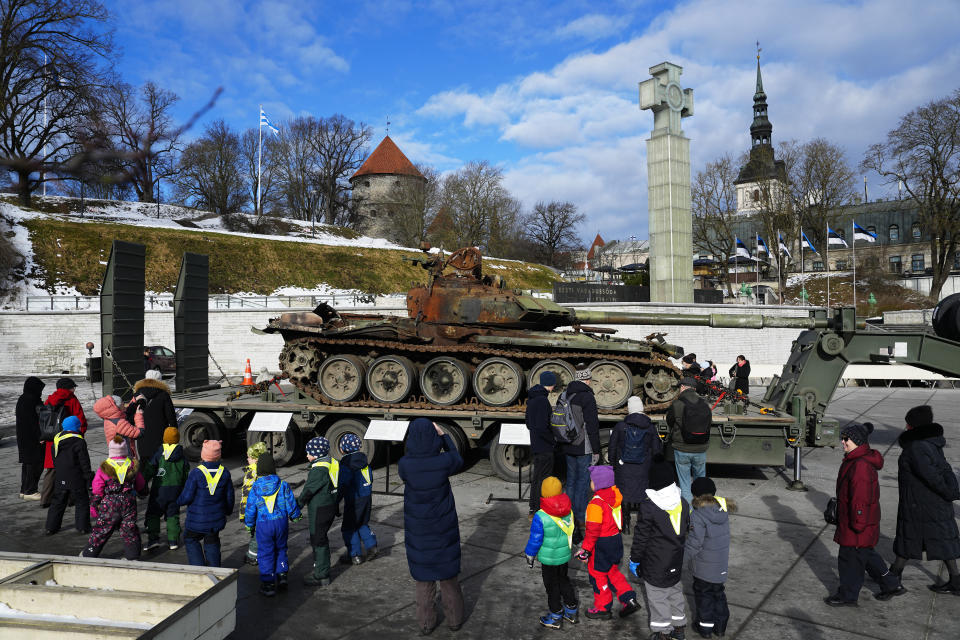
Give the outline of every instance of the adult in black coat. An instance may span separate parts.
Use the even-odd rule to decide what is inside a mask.
[[[530,519],[540,508],[540,485],[545,478],[554,475],[554,459],[557,447],[557,443],[550,424],[552,409],[548,396],[553,390],[556,384],[556,375],[551,371],[543,371],[539,378],[539,383],[529,389],[525,415],[526,426],[530,433],[530,450],[532,458],[532,471],[529,509]]]
[[[21,484],[19,497],[28,500],[39,500],[41,496],[38,490],[39,479],[43,471],[44,455],[44,446],[40,439],[39,422],[37,408],[43,404],[42,393],[45,383],[37,377],[30,376],[25,380],[22,394],[18,399],[15,413],[18,454],[21,465]]]
[[[739,391],[744,395],[748,395],[749,391],[750,364],[744,355],[738,355],[736,363],[729,369],[729,374],[734,386],[734,391]]]
[[[942,426],[934,422],[932,410],[927,404],[910,409],[905,416],[906,430],[897,440],[903,450],[898,461],[898,476],[899,498],[896,532],[893,547],[897,558],[889,570],[900,575],[908,559],[921,559],[924,551],[928,560],[944,560],[950,577],[947,582],[929,586],[936,592],[960,594],[960,575],[956,562],[960,555],[960,539],[952,502],[960,498],[957,476],[943,454],[945,443]]]
[[[574,544],[580,544],[584,532],[586,507],[591,498],[589,467],[599,462],[601,447],[598,414],[594,393],[590,386],[592,377],[591,372],[585,368],[576,371],[576,379],[567,385],[565,391],[575,414],[582,416],[585,432],[585,436],[582,442],[565,444],[560,448],[566,456],[566,493],[570,497],[576,526],[573,540]]]
[[[137,454],[140,460],[150,460],[161,445],[164,430],[169,427],[178,428],[175,410],[171,399],[169,387],[162,381],[161,372],[157,370],[151,370],[146,372],[146,378],[138,381],[134,386],[135,402],[131,402],[127,409],[127,419],[134,424],[134,415],[138,406],[142,406],[145,427],[143,433],[137,440]]]
[[[624,534],[630,534],[630,512],[638,509],[639,503],[646,498],[646,490],[649,485],[649,472],[654,457],[662,456],[663,444],[649,417],[643,413],[643,405],[641,397],[633,396],[628,399],[628,414],[624,421],[618,422],[611,433],[608,451],[608,456],[615,473],[616,485],[623,497],[622,520]],[[634,451],[636,441],[642,443],[639,451]],[[636,463],[635,459],[643,459]]]
[[[438,582],[447,625],[455,631],[462,625],[464,612],[462,592],[458,581],[461,554],[459,525],[455,502],[449,478],[462,467],[463,461],[451,438],[429,419],[417,418],[410,423],[406,437],[405,454],[398,462],[398,472],[404,483],[404,534],[407,560],[411,575],[416,582],[416,613],[420,631],[425,634],[435,629],[437,616],[434,606]]]

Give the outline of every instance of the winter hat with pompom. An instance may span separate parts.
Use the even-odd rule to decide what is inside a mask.
[[[173,427],[167,427],[163,433],[163,444],[178,444],[180,439],[179,432],[177,428]]]
[[[108,456],[111,458],[120,458],[127,457],[129,452],[128,446],[122,436],[116,435],[112,441],[108,443]]]

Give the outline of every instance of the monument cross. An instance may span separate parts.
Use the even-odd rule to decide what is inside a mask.
[[[689,139],[684,136],[681,127],[681,118],[693,116],[693,89],[682,89],[678,81],[683,69],[669,61],[649,68],[652,78],[639,83],[639,107],[654,112],[654,128],[647,142],[649,230],[650,238],[649,272],[652,302],[693,303],[692,234]]]

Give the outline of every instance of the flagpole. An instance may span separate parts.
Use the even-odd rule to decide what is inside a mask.
[[[256,210],[256,214],[258,217],[261,213],[260,209],[261,205],[261,164],[262,142],[262,104],[259,105],[260,112],[258,115],[258,152],[257,159],[258,163],[257,170]]]
[[[827,230],[826,239],[825,258],[824,262],[826,267],[827,275],[827,308],[830,309],[830,276],[829,253],[830,238],[829,237],[829,227],[827,222],[826,228]]]
[[[854,313],[856,317],[857,300],[856,299],[856,264],[855,249],[856,233],[855,228],[852,227],[851,246],[852,250],[853,272],[853,299]],[[855,225],[854,220],[851,224]]]

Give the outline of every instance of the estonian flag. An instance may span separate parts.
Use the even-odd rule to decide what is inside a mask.
[[[785,244],[781,234],[778,233],[779,243],[779,250],[789,258],[787,259],[792,259],[791,253]]]
[[[803,231],[801,229],[802,243],[802,249],[807,249],[815,253],[818,253]]]
[[[275,134],[279,135],[279,128],[272,124],[269,120],[261,106],[260,111],[260,127],[266,126]]]
[[[829,226],[827,227],[828,235],[828,246],[838,246],[849,247],[845,240],[841,237],[839,233],[829,228]]]
[[[877,234],[866,230],[861,227],[854,221],[853,224],[853,229],[854,233],[853,235],[854,241],[859,240],[864,240],[872,243],[877,241]]]
[[[759,253],[764,253],[769,256],[770,254],[765,242],[761,236],[757,236],[757,243],[756,252],[759,257]]]
[[[751,258],[751,255],[746,245],[736,236],[736,256],[740,257]]]

